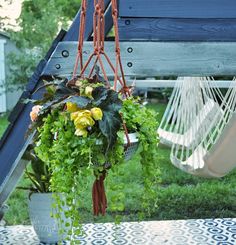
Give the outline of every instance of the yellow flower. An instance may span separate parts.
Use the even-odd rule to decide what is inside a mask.
[[[89,86],[88,85],[85,89],[85,95],[89,97],[93,96],[92,95],[93,88]]]
[[[76,119],[78,115],[79,111],[75,112],[74,112],[70,114],[70,117],[72,121]]]
[[[78,112],[78,117],[83,117],[81,116],[86,117],[91,117],[92,115],[92,114],[90,110],[82,110]]]
[[[101,109],[96,107],[91,109],[92,117],[96,120],[101,120],[103,116],[103,113]]]
[[[79,117],[75,120],[75,124],[76,128],[81,127],[85,128],[91,126],[93,126],[95,123],[93,119],[91,118],[93,117]]]
[[[72,113],[77,111],[80,109],[78,107],[75,103],[69,102],[66,103],[67,109],[68,111]]]
[[[78,111],[71,113],[71,120],[74,120],[78,117],[84,116],[89,117],[91,117],[92,114],[91,113],[89,110],[82,110]]]
[[[80,136],[87,137],[88,132],[87,131],[86,129],[81,128],[77,128],[75,132],[75,135]]]
[[[76,127],[76,128],[81,127],[85,128],[86,127],[93,126],[95,123],[91,116],[91,112],[87,110],[85,110],[83,111],[78,113],[78,114],[74,122],[74,123]]]

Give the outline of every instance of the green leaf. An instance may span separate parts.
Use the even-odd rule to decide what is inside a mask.
[[[36,188],[39,192],[43,192],[43,189],[42,189],[40,184],[38,183],[37,179],[36,179],[34,174],[26,171],[26,174]]]
[[[92,97],[93,95],[95,105],[102,109],[103,113],[103,117],[101,121],[99,121],[99,127],[104,136],[107,138],[107,151],[115,144],[117,137],[117,133],[121,127],[121,125],[122,121],[119,112],[122,106],[122,102],[118,97],[118,93],[113,90],[108,89],[104,87],[98,87],[93,90]]]
[[[39,116],[45,115],[51,108],[52,106],[58,104],[58,105],[62,103],[60,102],[63,102],[67,97],[64,98],[63,96],[62,98],[58,98],[54,100],[48,102],[44,104],[43,105],[42,109],[40,111]]]
[[[94,99],[95,105],[102,109],[102,110],[106,110],[108,106],[112,105],[112,110],[115,111],[119,112],[122,107],[122,101],[119,99],[118,94],[116,91],[102,87],[98,87],[94,89],[92,95]],[[109,107],[108,110],[111,110]]]
[[[71,96],[64,101],[63,102],[63,103],[70,102],[75,103],[78,107],[82,109],[86,107],[91,103],[91,99],[87,98],[89,97],[79,96]]]
[[[107,147],[107,151],[115,144],[117,137],[117,133],[120,129],[122,121],[119,113],[115,111],[112,110],[112,106],[109,107],[110,110],[104,111],[103,112],[103,117],[101,121],[99,121],[99,127],[104,136],[107,138],[107,143],[108,143]]]
[[[66,85],[68,81],[66,78],[64,81],[59,83],[56,88],[55,97],[56,98],[68,97],[69,96],[75,94],[75,90],[71,88],[70,88],[67,86]]]
[[[41,176],[44,175],[44,171],[45,171],[44,167],[44,163],[40,160],[34,160],[36,161],[32,161],[31,164],[32,169],[37,176]]]
[[[35,103],[37,100],[26,98],[28,99],[21,99],[21,103],[26,104],[31,103]]]
[[[103,101],[107,99],[108,95],[108,89],[104,87],[100,86],[102,87],[98,87],[94,89],[92,93],[92,98],[93,96],[94,100],[96,106],[100,106]]]

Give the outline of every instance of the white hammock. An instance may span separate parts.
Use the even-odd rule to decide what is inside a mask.
[[[190,148],[183,144],[173,144],[171,151],[171,162],[177,167],[187,172],[198,176],[207,177],[222,177],[236,167],[236,152],[235,148],[236,142],[236,115],[235,111],[236,103],[236,83],[234,80],[223,99],[217,88],[213,88],[211,89],[209,84],[206,80],[204,83],[204,89],[202,90],[203,98],[205,92],[208,97],[208,93],[211,97],[217,94],[222,100],[220,108],[213,118],[198,131],[198,139],[202,140],[197,144],[192,144]],[[185,109],[177,120],[176,125],[177,130],[182,131],[186,128],[184,121],[188,122],[192,119],[191,113],[189,113],[188,109]],[[195,133],[197,127],[195,126],[195,131],[193,130]],[[197,109],[199,107],[196,102]],[[202,120],[198,119],[199,123]]]
[[[172,132],[167,131],[160,128],[159,127],[158,132],[160,139],[161,143],[167,145],[172,146],[172,144],[176,144],[183,145],[186,147],[191,147],[194,142],[196,142],[197,133],[203,126],[204,128],[204,124],[209,124],[209,122],[213,119],[215,114],[217,114],[220,109],[219,105],[213,100],[209,99],[200,111],[196,118],[195,117],[191,126],[184,134],[180,134]]]
[[[204,82],[208,82],[208,78],[188,77],[178,79],[182,82],[177,82],[175,86],[170,99],[163,117],[157,132],[159,133],[160,143],[170,146],[173,144],[183,145],[187,148],[191,148],[193,144],[199,144],[201,138],[199,132],[206,128],[213,119],[215,115],[218,115],[221,110],[219,105],[216,100],[215,95],[206,91],[202,92],[203,89],[207,89],[204,86]],[[185,124],[185,130],[180,130],[176,122],[177,121],[181,124]],[[188,118],[191,120],[187,120],[183,117],[183,113],[188,113],[190,117]]]

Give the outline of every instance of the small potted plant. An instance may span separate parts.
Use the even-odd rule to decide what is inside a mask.
[[[26,187],[18,187],[18,189],[23,189],[29,191],[29,199],[28,203],[29,209],[29,214],[32,225],[40,241],[46,243],[56,243],[64,238],[59,236],[59,223],[57,219],[53,217],[53,212],[55,213],[53,206],[54,201],[53,196],[50,189],[50,182],[51,174],[48,165],[46,164],[38,158],[34,151],[34,146],[30,145],[24,155],[23,159],[29,162],[30,166],[25,171],[25,175],[31,182],[30,186]],[[61,215],[63,216],[63,212]]]
[[[94,215],[105,214],[107,206],[107,202],[104,185],[104,181],[109,171],[131,157],[133,153],[140,146],[141,150],[139,152],[143,169],[144,183],[146,190],[144,196],[151,192],[151,187],[153,179],[154,157],[156,152],[157,138],[156,132],[157,124],[155,113],[140,104],[138,100],[131,97],[125,99],[117,92],[105,86],[103,82],[95,75],[92,79],[84,78],[77,78],[70,81],[55,81],[45,84],[47,91],[43,99],[38,101],[32,101],[36,104],[31,113],[31,117],[32,121],[31,130],[38,129],[34,139],[37,145],[34,149],[37,156],[48,168],[50,172],[50,191],[54,192],[54,201],[53,205],[59,212],[54,216],[60,219],[61,227],[67,227],[66,233],[71,244],[75,243],[77,235],[81,235],[80,215],[78,211],[81,202],[80,191],[81,187],[88,176],[94,175],[95,180],[92,189],[93,209]],[[67,222],[62,218],[60,212],[64,210],[64,207],[68,208],[63,212],[64,218],[69,218],[71,222]],[[61,192],[65,196],[65,200],[61,198]]]

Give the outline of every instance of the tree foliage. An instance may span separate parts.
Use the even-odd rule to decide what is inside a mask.
[[[29,48],[39,47],[43,51],[41,52],[46,52],[50,44],[58,31],[62,27],[67,29],[69,21],[73,19],[80,6],[80,1],[76,0],[69,1],[63,0],[25,0],[22,4],[22,11],[18,21],[21,31],[14,33],[13,37],[16,42],[18,47]]]
[[[56,35],[61,28],[67,29],[80,7],[80,0],[73,0],[69,1],[63,0],[23,0],[21,14],[17,21],[21,30],[17,31],[9,30],[11,37],[20,51],[19,54],[11,54],[8,58],[8,62],[11,76],[7,79],[8,84],[25,84],[30,76],[39,60],[45,55]]]
[[[9,24],[8,21],[9,21],[9,17],[5,15],[6,16],[0,16],[0,31],[4,31]],[[0,2],[0,9],[3,8],[3,4],[11,4],[11,0],[3,0],[1,1]]]

